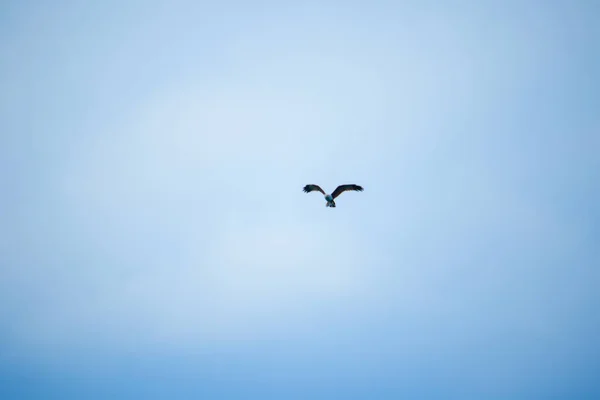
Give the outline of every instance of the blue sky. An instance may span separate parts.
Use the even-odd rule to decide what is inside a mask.
[[[468,399],[597,398],[600,394],[600,318],[597,311],[600,280],[600,155],[598,4],[582,1],[235,2],[148,1],[60,2],[13,1],[0,5],[0,240],[0,395],[3,399],[160,398],[246,399],[395,399],[399,398]],[[317,183],[330,192],[340,183],[359,183],[366,191],[341,195],[334,210],[327,208],[321,195],[301,192],[306,183]]]

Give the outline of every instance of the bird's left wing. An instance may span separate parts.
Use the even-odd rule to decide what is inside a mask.
[[[354,184],[344,184],[346,185],[341,185],[339,186],[333,191],[332,196],[334,199],[339,196],[339,195],[345,191],[349,190],[356,191],[361,191],[365,190],[361,186]]]
[[[325,193],[318,185],[312,184],[308,184],[303,188],[304,192],[308,193],[315,190],[320,192],[324,194],[322,195],[325,195]]]

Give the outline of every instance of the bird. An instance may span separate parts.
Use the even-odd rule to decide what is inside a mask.
[[[363,187],[355,184],[346,184],[340,185],[330,194],[326,194],[320,186],[313,184],[307,184],[303,189],[304,192],[308,193],[313,191],[317,191],[321,192],[324,196],[326,201],[326,207],[336,207],[336,204],[334,200],[337,197],[342,193],[349,190],[356,191],[364,191]]]

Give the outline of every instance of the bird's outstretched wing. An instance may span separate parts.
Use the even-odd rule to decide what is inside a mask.
[[[334,199],[339,196],[339,195],[345,191],[349,190],[356,191],[361,191],[365,190],[361,186],[353,184],[347,184],[345,185],[341,185],[339,186],[333,191],[332,196]]]
[[[308,184],[303,188],[304,192],[308,193],[315,190],[321,192],[324,196],[325,194],[325,192],[317,185],[312,184]]]

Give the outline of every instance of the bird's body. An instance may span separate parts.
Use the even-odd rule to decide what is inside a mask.
[[[303,188],[304,192],[308,193],[314,191],[318,191],[323,194],[326,201],[326,207],[336,207],[334,199],[338,196],[345,191],[349,190],[358,191],[362,191],[364,190],[361,186],[353,184],[347,184],[338,186],[330,195],[326,193],[317,185],[312,184],[308,184]]]
[[[336,207],[335,202],[334,203],[332,195],[328,194],[324,195],[326,202],[327,200],[326,207]]]

